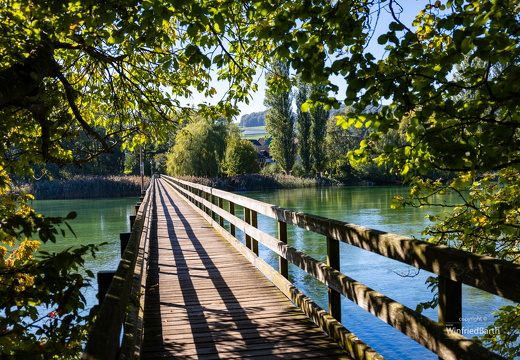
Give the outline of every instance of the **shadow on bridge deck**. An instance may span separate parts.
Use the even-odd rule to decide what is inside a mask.
[[[319,358],[336,359],[351,359],[347,354],[298,309],[188,205],[179,196],[159,182],[157,187],[156,206],[150,243],[150,253],[145,305],[145,329],[141,357],[145,359],[171,358],[224,359],[236,358],[299,359]]]

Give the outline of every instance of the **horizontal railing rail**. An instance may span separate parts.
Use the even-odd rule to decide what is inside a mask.
[[[142,338],[142,313],[144,297],[140,296],[144,291],[145,273],[147,258],[149,233],[151,229],[151,225],[154,206],[155,186],[152,178],[150,184],[141,202],[132,226],[130,237],[122,255],[121,260],[106,294],[101,304],[99,312],[90,334],[81,360],[113,360],[117,357],[124,359],[132,359],[139,355],[140,342]]]
[[[339,293],[435,353],[445,359],[502,359],[498,355],[466,338],[448,327],[460,328],[462,283],[520,303],[520,286],[517,280],[520,276],[520,266],[502,260],[470,253],[398,235],[387,233],[348,223],[290,210],[235,194],[169,177],[161,177],[188,200],[231,242],[238,248],[242,245],[234,237],[236,228],[244,232],[248,251],[238,249],[253,263],[262,263],[260,267],[264,274],[277,271],[265,269],[267,265],[258,258],[258,241],[280,256],[280,274],[287,279],[287,261],[296,265],[329,287],[329,313],[340,321]],[[344,242],[439,275],[439,323],[426,317],[349,277],[339,271],[339,242]],[[321,262],[287,244],[287,223],[327,237],[328,264]],[[362,358],[375,356],[372,350],[345,329],[339,332],[345,347],[352,352],[355,347],[362,350],[355,356]],[[278,239],[257,229],[257,214],[262,214],[278,221]],[[235,205],[244,207],[244,220],[234,216]],[[281,284],[289,298],[292,291],[300,292],[291,284]],[[323,328],[332,336],[339,336],[330,330],[330,322]],[[224,200],[228,203],[228,210],[224,210]],[[223,226],[227,221],[229,231]],[[356,339],[355,345],[350,339]],[[338,321],[334,326],[341,326]]]

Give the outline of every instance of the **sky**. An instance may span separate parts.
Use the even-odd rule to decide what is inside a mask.
[[[264,95],[266,90],[265,81],[262,75],[259,75],[258,84],[258,92],[250,94],[250,104],[242,103],[238,105],[241,113],[236,120],[239,121],[241,116],[247,114],[254,112],[264,111],[265,107],[263,103],[264,99]],[[378,45],[377,40],[378,36],[384,31],[391,20],[391,16],[388,11],[383,9],[379,19],[376,31],[367,49],[367,51],[372,53],[376,58],[380,58],[384,57],[384,46]],[[424,9],[424,6],[431,2],[428,0],[401,0],[402,7],[402,11],[400,15],[400,19],[405,25],[410,25],[413,20],[420,10]],[[183,101],[183,105],[205,103],[214,104],[222,98],[227,88],[230,86],[226,83],[215,81],[210,84],[217,90],[217,94],[212,98],[205,98],[203,94],[197,93],[195,90],[192,98]],[[340,89],[336,95],[332,94],[330,96],[335,96],[339,99],[342,99],[346,86],[345,80],[340,77],[330,78]],[[393,8],[397,11],[397,7]]]

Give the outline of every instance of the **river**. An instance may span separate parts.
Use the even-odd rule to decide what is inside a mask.
[[[392,197],[399,194],[406,195],[407,187],[324,187],[314,188],[242,192],[240,194],[262,201],[295,210],[340,220],[388,232],[420,238],[421,232],[430,222],[423,217],[429,209],[407,208],[401,211],[392,210],[390,206]],[[119,233],[129,230],[129,215],[134,214],[134,208],[137,198],[119,198],[115,199],[72,200],[48,200],[34,201],[33,206],[40,212],[49,216],[64,216],[70,211],[77,211],[78,217],[70,222],[77,236],[58,240],[57,244],[45,244],[46,251],[56,251],[78,244],[98,243],[107,242],[95,259],[90,259],[85,265],[94,272],[116,268],[120,257]],[[419,302],[431,300],[432,294],[425,284],[426,277],[432,275],[424,271],[417,273],[417,269],[346,244],[341,244],[341,271],[347,275],[413,309]],[[342,322],[351,331],[388,359],[438,359],[432,353],[346,299],[342,299]],[[502,306],[511,302],[466,286],[463,289],[463,316],[465,329],[483,330],[493,322],[493,312]],[[288,226],[289,244],[321,261],[325,261],[326,249],[324,237],[310,232]],[[290,265],[290,277],[297,287],[323,307],[327,308],[326,289],[323,285],[295,267]],[[258,227],[274,236],[278,235],[275,221],[259,215]],[[276,268],[278,259],[268,250],[260,246],[260,255]],[[95,281],[85,296],[91,304],[97,303],[96,294],[97,285]],[[436,321],[436,310],[428,310],[423,313]]]
[[[101,247],[95,258],[87,258],[85,266],[96,274],[99,270],[116,270],[120,259],[120,248],[119,233],[129,231],[130,227],[129,216],[135,214],[134,206],[139,201],[139,197],[131,197],[127,198],[93,199],[59,200],[33,200],[32,205],[38,212],[48,216],[65,216],[72,211],[77,211],[77,218],[72,220],[68,221],[76,236],[72,235],[67,228],[63,227],[67,233],[66,238],[58,238],[56,243],[49,242],[41,246],[42,250],[49,252],[58,252],[73,246],[91,244],[108,243]],[[91,287],[87,289],[85,294],[87,301],[90,306],[97,304],[97,282],[94,278]]]
[[[418,238],[422,238],[421,233],[425,227],[432,224],[425,216],[428,213],[435,214],[441,210],[437,208],[406,208],[400,211],[393,210],[390,206],[393,196],[407,194],[408,188],[404,187],[323,187],[314,188],[243,192],[241,194],[261,201],[294,210],[344,221],[387,232]],[[341,257],[341,271],[347,275],[399,302],[413,309],[419,302],[432,300],[432,294],[425,284],[425,280],[432,274],[401,263],[343,243],[340,245]],[[388,359],[437,359],[437,356],[348,300],[342,298],[342,324]],[[493,313],[501,306],[514,304],[509,301],[468,286],[463,286],[463,330],[469,333],[482,333],[489,325],[493,324]],[[325,237],[288,225],[289,244],[306,253],[322,261],[326,262],[326,250]],[[322,308],[327,308],[326,287],[293,265],[290,269],[290,279],[296,286],[319,304]],[[277,226],[275,221],[259,215],[258,227],[277,237]],[[277,258],[267,249],[260,247],[260,255],[277,269]],[[437,321],[437,310],[429,309],[422,313]],[[465,335],[470,338],[475,335]]]

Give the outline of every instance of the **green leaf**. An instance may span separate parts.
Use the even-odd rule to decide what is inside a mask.
[[[389,29],[393,31],[401,31],[405,29],[404,25],[400,23],[395,22],[391,22],[389,26]]]
[[[190,24],[187,29],[187,34],[191,37],[193,38],[196,37],[199,31],[199,25],[195,22],[191,24]]]
[[[387,43],[388,39],[388,35],[387,34],[383,34],[379,36],[377,42],[378,40],[378,44],[383,45],[386,43]]]
[[[461,45],[461,50],[463,54],[466,54],[474,47],[473,42],[471,38],[467,37],[468,38],[463,39]]]

